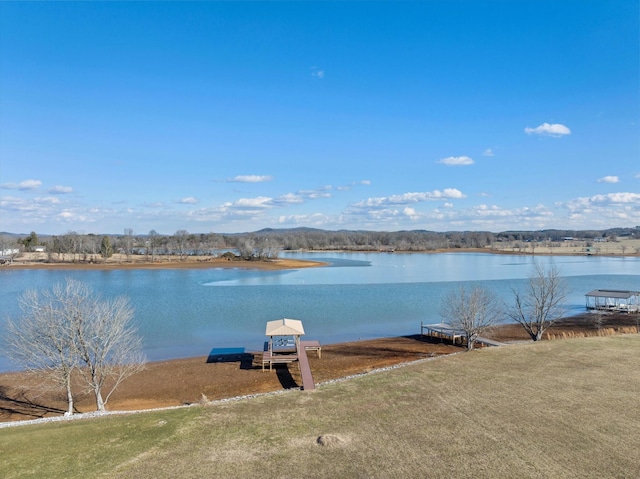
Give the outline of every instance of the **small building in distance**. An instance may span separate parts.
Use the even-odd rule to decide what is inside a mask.
[[[586,294],[586,309],[593,310],[617,312],[636,312],[640,311],[640,291],[616,290],[605,290],[597,289]]]

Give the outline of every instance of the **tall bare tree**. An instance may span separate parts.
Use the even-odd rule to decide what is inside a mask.
[[[133,229],[129,228],[125,228],[124,231],[124,249],[126,256],[127,261],[129,261],[133,246]]]
[[[477,339],[482,332],[499,322],[501,313],[500,306],[494,295],[488,290],[478,286],[468,290],[462,285],[457,289],[451,290],[443,297],[440,310],[441,317],[455,328],[464,331],[467,341],[467,350],[473,350]]]
[[[13,362],[30,372],[49,380],[65,389],[67,400],[67,411],[65,415],[73,415],[74,407],[74,399],[71,382],[72,374],[77,365],[77,357],[75,353],[73,335],[68,323],[65,304],[55,288],[52,292],[46,292],[39,294],[34,290],[27,291],[20,296],[19,301],[22,316],[16,319],[8,318],[3,336],[6,352]]]
[[[143,369],[145,360],[141,351],[142,347],[141,340],[132,326],[133,311],[127,298],[119,297],[111,300],[89,299],[82,308],[79,308],[73,320],[74,326],[74,346],[81,365],[80,374],[95,397],[97,410],[103,411],[111,395],[122,381],[133,374]],[[71,282],[72,294],[85,295],[86,286],[77,282]]]
[[[530,336],[533,341],[541,340],[544,332],[555,322],[565,315],[564,302],[568,293],[567,286],[557,266],[550,266],[546,268],[537,263],[529,278],[527,286],[524,291],[513,290],[514,304],[506,309],[507,316],[522,326]]]
[[[156,249],[159,243],[159,235],[156,231],[152,229],[148,234],[147,249],[147,255],[150,249],[151,252],[151,262],[155,262]]]
[[[178,253],[181,259],[185,259],[185,257],[187,250],[187,246],[189,235],[187,230],[182,229],[177,231],[174,235]]]
[[[68,278],[65,283],[54,285],[51,291],[42,292],[28,291],[21,298],[22,317],[18,320],[8,319],[4,337],[12,358],[17,364],[47,377],[66,388],[68,401],[68,415],[73,413],[72,377],[76,372],[95,396],[97,410],[104,411],[109,397],[122,381],[144,367],[144,357],[141,351],[141,341],[132,325],[133,311],[127,299],[122,297],[102,301],[85,284]],[[106,393],[102,390],[107,387]]]

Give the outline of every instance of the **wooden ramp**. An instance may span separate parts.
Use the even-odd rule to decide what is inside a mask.
[[[498,341],[492,340],[488,338],[478,336],[476,339],[476,343],[481,343],[487,346],[496,346],[494,347],[503,346],[507,344]]]
[[[299,350],[298,354],[299,368],[301,373],[303,390],[307,391],[315,389],[315,385],[311,371],[306,351],[307,346],[314,348],[317,342],[307,341],[301,341]]]

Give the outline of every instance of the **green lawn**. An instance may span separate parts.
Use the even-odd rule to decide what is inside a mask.
[[[558,341],[478,350],[319,387],[314,393],[299,391],[210,406],[77,421],[0,429],[0,478],[28,477],[221,478],[229,477],[452,478],[459,477],[640,478],[640,334]],[[316,443],[321,435],[327,444]]]

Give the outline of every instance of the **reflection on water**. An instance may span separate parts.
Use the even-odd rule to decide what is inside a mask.
[[[273,319],[291,317],[303,320],[308,337],[325,343],[356,339],[417,333],[421,321],[438,323],[440,300],[446,292],[461,283],[482,284],[506,300],[510,299],[512,288],[524,287],[534,261],[532,257],[482,254],[407,254],[320,253],[285,255],[289,257],[330,262],[329,267],[282,271],[267,271],[236,269],[85,271],[16,270],[0,269],[0,296],[5,314],[0,317],[0,327],[7,315],[19,315],[17,297],[27,289],[49,289],[51,285],[70,277],[90,284],[94,291],[106,296],[124,295],[129,297],[136,312],[136,322],[145,342],[145,351],[151,360],[190,356],[206,356],[213,347],[243,347],[249,350],[261,350],[266,322]],[[535,258],[543,264],[554,263],[566,278],[572,292],[568,298],[568,308],[575,313],[584,310],[586,292],[599,288],[640,290],[640,258],[562,257]],[[0,371],[10,369],[10,364],[0,351]]]

